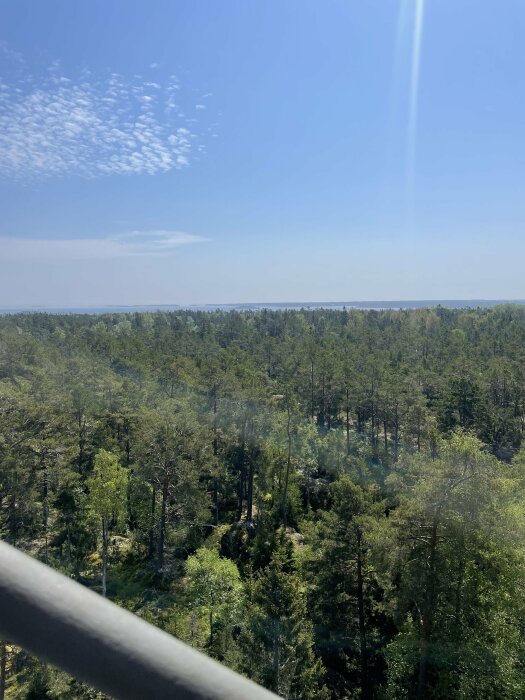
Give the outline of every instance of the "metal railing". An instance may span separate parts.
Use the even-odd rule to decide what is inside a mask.
[[[0,637],[21,647],[114,698],[128,700],[275,700],[277,696],[212,660],[176,639],[5,543],[0,541]]]

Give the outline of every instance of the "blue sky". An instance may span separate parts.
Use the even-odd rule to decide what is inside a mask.
[[[166,0],[133,1],[7,0],[0,5],[0,305],[77,305],[465,298],[524,298],[525,148],[525,3],[517,0]],[[414,86],[414,19],[418,4],[424,12],[418,82]],[[411,120],[411,104],[417,106],[417,119]]]

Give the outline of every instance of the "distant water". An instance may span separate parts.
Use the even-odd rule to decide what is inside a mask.
[[[450,309],[473,308],[487,308],[507,304],[525,304],[525,300],[473,300],[409,300],[375,301],[319,302],[242,303],[230,304],[177,305],[173,304],[87,307],[49,307],[29,306],[6,308],[0,307],[0,314],[31,313],[35,312],[59,314],[88,314],[92,315],[103,314],[186,310],[207,311],[212,312],[216,310],[225,311],[253,311],[266,309],[271,310],[299,310],[330,309],[337,310],[350,309],[373,310],[392,310],[426,308],[439,306]]]

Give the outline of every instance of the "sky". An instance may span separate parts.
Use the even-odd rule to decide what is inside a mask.
[[[525,194],[525,4],[520,0],[190,0],[45,0],[2,0],[0,14],[0,306],[65,306],[424,299],[525,299]]]

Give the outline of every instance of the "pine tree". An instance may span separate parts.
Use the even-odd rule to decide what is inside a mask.
[[[305,587],[297,573],[289,540],[283,540],[275,552],[270,563],[255,576],[249,587],[249,602],[247,607],[245,628],[241,642],[244,653],[242,668],[250,677],[288,700],[306,700],[327,697],[323,682],[323,665],[314,652],[313,627],[307,616],[307,605]]]

